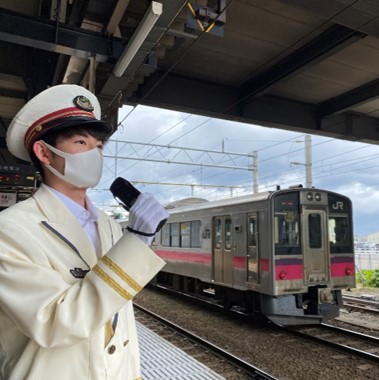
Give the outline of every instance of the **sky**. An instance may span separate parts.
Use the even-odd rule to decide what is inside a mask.
[[[305,142],[306,134],[177,112],[163,109],[141,106],[134,107],[124,106],[119,113],[119,128],[104,148],[104,168],[102,178],[97,188],[90,190],[89,195],[95,204],[105,211],[117,213],[124,212],[114,199],[109,188],[115,178],[121,176],[132,182],[140,191],[152,193],[163,204],[191,197],[213,200],[248,194],[253,192],[253,152],[255,152],[258,171],[257,180],[258,191],[268,191],[305,183],[306,156],[305,151]],[[311,139],[311,154],[312,186],[344,194],[353,201],[354,236],[366,236],[379,231],[379,147],[375,145],[349,141],[314,135],[308,135]]]

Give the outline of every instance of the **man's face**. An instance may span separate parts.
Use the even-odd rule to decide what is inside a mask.
[[[56,144],[56,148],[65,152],[73,154],[82,152],[90,150],[96,148],[103,149],[103,143],[99,140],[93,137],[88,134],[76,134],[70,137],[58,137]]]
[[[64,152],[73,154],[87,151],[91,150],[95,148],[103,149],[104,145],[101,141],[93,137],[88,134],[76,134],[70,137],[58,137],[56,144],[56,148]],[[51,165],[64,175],[64,168],[65,160],[61,157],[56,154],[52,154],[52,160]]]

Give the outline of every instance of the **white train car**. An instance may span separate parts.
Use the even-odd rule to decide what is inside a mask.
[[[238,306],[253,314],[262,315],[274,322],[281,325],[315,324],[338,316],[342,302],[341,289],[355,287],[354,249],[351,202],[346,196],[325,190],[298,187],[217,201],[199,203],[171,209],[169,219],[155,239],[153,250],[168,263],[156,277],[157,282],[200,296],[210,293],[227,307]]]

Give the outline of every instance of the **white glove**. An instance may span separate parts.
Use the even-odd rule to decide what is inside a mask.
[[[162,205],[158,202],[152,194],[148,193],[141,193],[129,211],[129,217],[128,230],[135,233],[145,244],[150,245],[158,228],[159,223],[164,219],[168,219],[169,215]]]

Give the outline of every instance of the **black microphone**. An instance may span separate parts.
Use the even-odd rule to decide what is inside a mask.
[[[125,210],[129,211],[129,210],[135,202],[141,193],[138,189],[134,187],[131,183],[122,177],[117,177],[111,185],[110,190],[117,201],[122,205]],[[159,231],[163,226],[166,223],[167,219],[163,219],[158,225],[157,229],[156,229],[155,233]]]
[[[122,205],[125,210],[129,211],[129,210],[135,202],[140,194],[140,191],[136,188],[128,181],[121,177],[115,179],[110,188],[110,190],[118,202]]]

